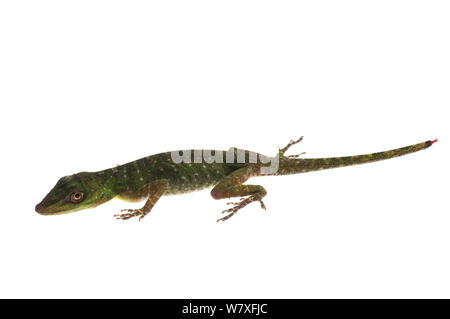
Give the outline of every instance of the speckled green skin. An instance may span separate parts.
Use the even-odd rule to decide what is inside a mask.
[[[250,178],[261,175],[261,167],[267,164],[255,163],[250,163],[247,150],[245,163],[226,163],[225,157],[222,163],[213,162],[191,163],[176,163],[172,161],[171,152],[162,153],[150,156],[116,167],[96,172],[83,172],[61,178],[55,186],[49,193],[36,207],[37,212],[44,215],[52,215],[71,212],[87,208],[95,207],[115,197],[127,201],[138,201],[148,199],[143,208],[136,210],[124,210],[129,212],[115,216],[121,219],[126,219],[138,216],[142,218],[149,212],[160,197],[164,195],[192,192],[214,186],[211,192],[212,198],[217,199],[236,197],[245,197],[233,207],[223,211],[229,214],[218,220],[225,220],[234,215],[237,211],[253,201],[258,201],[265,208],[262,198],[267,194],[263,186],[243,184]],[[372,162],[404,155],[428,148],[433,142],[429,141],[387,151],[363,155],[342,157],[307,159],[287,157],[283,154],[288,148],[301,140],[289,143],[279,154],[279,167],[277,172],[271,175],[286,175]],[[71,196],[75,192],[81,192],[84,196],[82,201],[78,203],[72,203]]]
[[[214,185],[226,176],[238,168],[242,167],[246,164],[206,163],[174,163],[171,158],[171,152],[166,152],[142,158],[138,160],[106,170],[95,173],[103,180],[114,180],[114,190],[121,199],[132,201],[141,200],[145,194],[141,194],[141,191],[148,182],[154,180],[167,179],[169,183],[165,195],[178,194],[191,192],[207,188]]]

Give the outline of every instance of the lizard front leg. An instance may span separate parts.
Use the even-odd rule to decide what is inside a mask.
[[[115,214],[116,219],[120,219],[125,220],[135,217],[139,216],[139,221],[143,218],[148,214],[159,199],[164,193],[168,187],[168,180],[164,179],[156,180],[149,183],[146,187],[148,191],[148,198],[145,204],[142,208],[138,209],[124,209],[120,211],[128,213]]]
[[[211,192],[211,196],[215,199],[220,199],[234,197],[243,197],[240,202],[234,203],[228,203],[236,206],[225,210],[221,213],[227,213],[229,214],[217,220],[217,222],[226,220],[232,217],[239,210],[254,201],[260,201],[261,208],[266,209],[262,199],[267,193],[263,187],[259,185],[243,185],[243,183],[253,176],[257,175],[255,172],[255,167],[249,167],[240,168],[227,176],[215,186]]]

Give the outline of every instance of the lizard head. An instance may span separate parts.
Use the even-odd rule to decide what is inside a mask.
[[[62,177],[40,203],[36,205],[35,209],[39,214],[46,215],[53,215],[67,213],[89,208],[95,207],[111,199],[112,197],[105,194],[104,190],[98,179],[94,175],[94,173],[83,172],[73,175]]]

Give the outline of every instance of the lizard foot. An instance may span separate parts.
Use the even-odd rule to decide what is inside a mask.
[[[303,136],[296,140],[291,140],[285,147],[281,149],[279,147],[279,156],[281,157],[285,157],[285,152],[292,146],[296,144],[297,144],[303,140]],[[300,153],[302,154],[288,156],[288,158],[295,158],[305,153]]]
[[[147,214],[142,208],[140,209],[122,209],[121,212],[126,212],[128,213],[115,214],[114,217],[116,217],[117,220],[121,219],[122,220],[126,220],[134,217],[138,217],[139,215],[139,221],[147,215]]]
[[[224,221],[230,218],[240,210],[252,202],[258,201],[260,204],[262,209],[266,210],[265,204],[264,203],[260,197],[256,195],[252,195],[245,198],[241,198],[241,201],[236,203],[232,203],[232,202],[226,204],[236,205],[233,207],[222,211],[222,215],[227,213],[229,214],[217,220],[217,222],[222,221]]]

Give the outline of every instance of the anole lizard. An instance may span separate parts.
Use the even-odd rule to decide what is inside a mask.
[[[128,219],[134,217],[141,219],[147,215],[161,196],[165,195],[191,192],[214,186],[210,195],[215,199],[242,197],[239,203],[230,203],[232,207],[223,211],[225,216],[216,221],[224,221],[233,216],[236,212],[250,203],[258,201],[263,209],[266,209],[262,200],[267,191],[260,185],[244,184],[249,178],[262,175],[286,175],[372,162],[404,155],[428,148],[437,140],[429,141],[387,151],[363,155],[340,157],[301,159],[298,155],[286,156],[285,152],[292,146],[300,142],[301,138],[291,142],[279,151],[276,157],[266,157],[260,154],[231,148],[228,152],[220,151],[204,151],[200,150],[168,152],[145,157],[129,163],[97,172],[81,172],[73,175],[62,177],[44,199],[34,209],[42,215],[53,215],[72,212],[88,208],[93,208],[114,198],[130,201],[138,201],[146,199],[145,205],[139,209],[124,209],[123,213],[114,215],[117,219]],[[276,161],[277,165],[276,170],[269,171],[268,159],[272,163]],[[180,162],[174,154],[190,155]],[[200,158],[195,155],[203,154]]]

